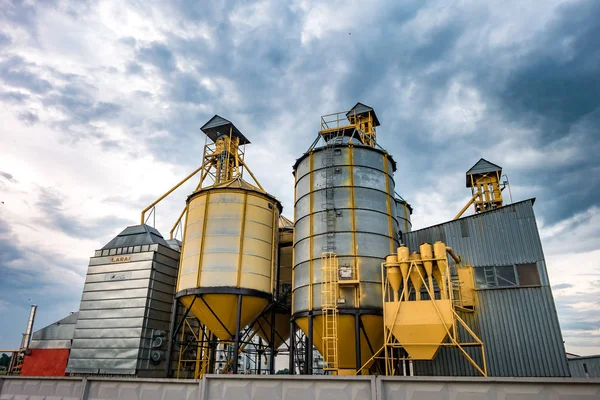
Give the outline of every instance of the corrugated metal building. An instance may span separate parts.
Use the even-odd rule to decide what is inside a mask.
[[[100,250],[90,259],[68,364],[67,372],[73,374],[91,374],[134,375],[142,377],[166,376],[165,363],[170,317],[178,269],[179,255],[176,242],[167,243],[156,229],[144,224],[127,228]]]
[[[64,376],[70,351],[76,323],[78,317],[78,313],[73,313],[68,316],[60,320],[33,333],[29,349],[24,358],[20,375],[25,376]]]
[[[569,368],[572,377],[587,378],[596,378],[600,377],[600,355],[586,356],[571,356],[567,355]]]
[[[570,375],[554,301],[548,279],[544,257],[533,209],[534,198],[489,211],[412,232],[406,234],[406,244],[413,251],[419,251],[419,244],[441,241],[452,247],[457,254],[461,256],[464,264],[473,265],[475,271],[476,299],[475,313],[461,313],[461,316],[484,342],[489,376],[545,377]],[[456,349],[442,348],[434,360],[414,362],[415,375],[458,375],[477,376],[477,372]],[[477,359],[475,352],[470,352]]]

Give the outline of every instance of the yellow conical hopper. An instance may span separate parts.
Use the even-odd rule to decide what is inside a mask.
[[[416,300],[421,300],[421,289],[423,284],[423,280],[422,280],[425,276],[425,272],[421,262],[421,257],[419,253],[411,253],[409,258],[412,265],[413,261],[415,263],[411,270],[409,274],[411,283],[415,291]]]
[[[394,336],[413,360],[432,360],[445,339],[454,322],[451,300],[436,300],[432,299],[420,300],[420,289],[423,283],[421,276],[425,276],[425,269],[418,264],[422,257],[417,253],[411,253],[410,258],[411,262],[418,262],[410,271],[410,281],[416,292],[416,300],[402,301],[400,308],[396,302],[388,302],[384,304],[386,320],[385,322],[387,329],[391,330]]]
[[[398,301],[398,293],[400,288],[400,284],[402,279],[401,272],[399,266],[398,259],[396,255],[388,255],[386,258],[386,273],[388,281],[393,291],[393,297],[394,301]]]
[[[338,363],[340,370],[340,375],[344,374],[343,370],[356,371],[355,325],[355,315],[343,314],[339,314],[338,319],[338,332],[340,332],[338,340]],[[369,344],[375,352],[380,349],[383,344],[383,317],[376,315],[366,314],[360,316],[364,329],[364,333],[361,328],[360,336],[361,364],[366,363],[372,356],[371,350]],[[322,334],[322,317],[319,315],[313,317],[313,344],[321,354],[324,354]],[[308,327],[308,317],[304,317],[295,319],[297,326],[305,332],[309,332]],[[367,373],[373,362],[370,362],[362,373]],[[368,342],[365,336],[365,332],[368,338]]]
[[[446,251],[446,246],[442,241],[438,241],[434,243],[433,247],[435,258],[439,260],[436,261],[436,266],[434,269],[434,277],[440,289],[441,299],[448,299],[446,280],[445,282],[445,276],[447,272],[448,266]]]
[[[430,260],[433,258],[433,250],[431,244],[427,243],[423,243],[420,247],[421,257],[424,260],[423,263],[427,276],[429,290],[432,294],[434,293],[433,280],[433,275],[432,277],[433,269],[433,261]],[[424,261],[428,259],[430,261]]]
[[[403,282],[408,278],[409,262],[409,251],[408,247],[402,245],[397,248],[397,256],[400,266],[400,270]],[[405,296],[408,298],[408,289]]]
[[[277,311],[275,318],[275,349],[277,349],[290,337],[290,318],[291,316],[289,310],[287,312],[281,311]],[[270,343],[271,333],[271,313],[266,311],[257,321],[254,329],[260,337],[264,339],[268,343]]]

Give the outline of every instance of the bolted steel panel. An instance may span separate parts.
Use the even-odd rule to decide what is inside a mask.
[[[386,255],[398,246],[397,233],[398,227],[394,195],[393,165],[386,152],[369,147],[338,145],[333,152],[332,188],[326,187],[327,155],[324,148],[318,148],[298,161],[295,171],[295,220],[293,309],[295,313],[309,310],[309,297],[312,297],[312,310],[320,310],[321,254],[327,246],[327,213],[324,200],[327,189],[332,193],[336,215],[334,223],[335,251],[340,265],[357,266],[360,272],[359,298],[361,303],[355,306],[351,300],[339,308],[358,307],[381,308],[381,263]]]

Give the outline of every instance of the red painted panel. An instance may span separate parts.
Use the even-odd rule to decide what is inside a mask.
[[[69,349],[31,349],[31,354],[24,357],[20,375],[23,376],[66,376],[65,372],[69,355]]]

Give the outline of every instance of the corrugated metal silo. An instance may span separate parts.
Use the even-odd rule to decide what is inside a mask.
[[[324,146],[310,149],[294,164],[295,188],[295,226],[292,312],[295,323],[308,335],[309,345],[313,345],[331,362],[323,343],[323,318],[322,297],[322,253],[332,252],[336,254],[340,273],[338,286],[337,311],[338,315],[337,362],[339,374],[353,374],[382,346],[383,337],[381,279],[381,264],[387,254],[394,252],[398,244],[394,179],[395,163],[387,152],[369,145],[375,134],[364,140],[358,140],[360,120],[352,111],[347,113],[350,126],[343,126],[326,135],[320,132],[326,141]],[[379,124],[371,107],[361,105],[372,124]]]

